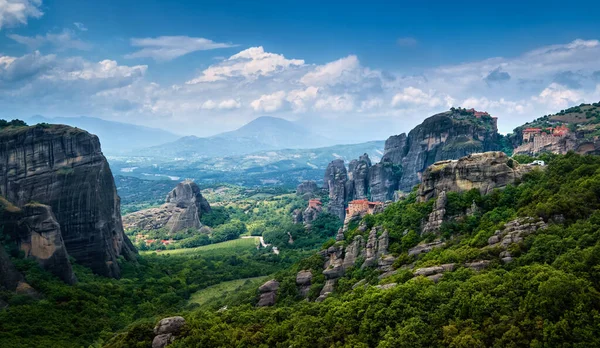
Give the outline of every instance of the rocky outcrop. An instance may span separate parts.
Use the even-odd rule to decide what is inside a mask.
[[[432,212],[428,215],[428,220],[422,229],[422,234],[433,233],[437,233],[442,224],[443,223],[446,211],[445,206],[446,208],[447,199],[446,192],[442,191],[438,196],[434,207]]]
[[[473,154],[463,157],[458,160],[448,160],[436,162],[428,168],[423,175],[423,179],[418,191],[418,200],[422,202],[436,197],[443,191],[461,192],[473,189],[477,189],[483,194],[489,194],[493,189],[502,188],[513,183],[521,178],[523,174],[532,170],[531,166],[520,164],[502,152],[487,152]]]
[[[421,244],[409,249],[408,251],[408,255],[411,256],[415,256],[429,252],[436,248],[440,248],[445,246],[446,245],[444,242],[438,241],[433,241],[435,242]]]
[[[402,176],[402,172],[401,167],[390,162],[383,162],[372,166],[369,175],[369,189],[372,201],[384,202],[393,199],[395,191],[399,189],[399,182]]]
[[[439,266],[435,266],[416,269],[413,273],[416,276],[424,276],[436,283],[442,278],[444,272],[452,272],[455,268],[455,263],[450,263],[448,264],[444,264]]]
[[[369,192],[369,176],[371,164],[369,156],[365,153],[357,160],[353,160],[349,163],[348,172],[348,185],[347,183],[348,191],[348,199],[366,199]]]
[[[154,331],[155,336],[152,343],[152,348],[163,348],[173,342],[180,333],[186,322],[184,318],[180,316],[171,317],[165,318],[159,321],[159,323],[155,326]]]
[[[320,205],[316,206],[308,206],[302,213],[302,220],[307,227],[309,227],[314,220],[316,220],[321,213],[322,209]]]
[[[211,212],[211,208],[207,200],[203,197],[197,184],[191,181],[187,180],[178,184],[167,196],[164,204],[157,208],[152,208],[143,210],[123,216],[123,222],[126,229],[153,230],[163,228],[167,229],[170,233],[174,233],[191,228],[199,230],[202,226],[200,220],[203,214]]]
[[[37,202],[50,206],[59,224],[63,240],[69,255],[75,258],[77,262],[92,269],[95,273],[107,276],[120,277],[120,269],[117,261],[120,256],[134,260],[135,249],[123,232],[120,211],[120,205],[111,171],[107,162],[101,151],[100,144],[97,137],[79,129],[61,125],[44,126],[38,125],[31,127],[8,128],[0,131],[0,194],[18,207],[22,207],[31,202]]]
[[[279,288],[280,283],[273,279],[268,281],[261,286],[259,288],[260,295],[259,300],[257,306],[260,307],[273,306],[276,301],[277,292]]]
[[[298,287],[299,292],[303,298],[309,297],[308,296],[312,282],[312,278],[313,276],[311,271],[309,270],[302,270],[297,273],[296,280],[296,284]]]
[[[386,140],[384,148],[384,154],[382,158],[381,162],[386,162],[398,164],[401,164],[404,157],[405,157],[408,150],[407,145],[407,135],[403,133],[399,135],[395,135],[391,136]]]
[[[478,118],[468,112],[457,110],[453,110],[437,114],[426,119],[418,126],[409,132],[406,143],[406,154],[400,163],[403,169],[403,174],[399,184],[399,189],[403,191],[409,191],[420,182],[422,172],[432,164],[441,160],[457,159],[473,153],[497,150],[499,149],[497,128],[495,119],[490,117]]]
[[[519,218],[506,223],[503,229],[495,231],[494,235],[488,239],[488,245],[491,247],[499,247],[505,250],[500,254],[501,260],[505,263],[512,262],[512,256],[508,250],[506,250],[510,245],[522,242],[524,238],[538,231],[539,230],[547,228],[547,224],[542,219],[526,218]]]
[[[345,215],[345,205],[347,197],[346,192],[346,187],[348,179],[347,171],[343,160],[339,159],[336,159],[329,164],[326,170],[324,178],[324,188],[328,190],[330,199],[328,209],[329,213],[339,217],[343,222]]]
[[[315,181],[304,181],[298,185],[296,189],[296,194],[305,198],[306,199],[310,198],[316,194],[317,192],[318,194],[319,189]]]
[[[3,222],[0,225],[4,231],[23,253],[25,257],[35,259],[42,267],[55,275],[68,284],[74,284],[76,280],[63,239],[60,226],[55,217],[50,206],[35,203],[25,205],[22,209],[13,212],[5,211],[2,217]]]
[[[292,222],[295,224],[299,224],[303,223],[303,213],[302,209],[294,209],[292,213]]]

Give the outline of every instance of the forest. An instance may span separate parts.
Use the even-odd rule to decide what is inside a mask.
[[[74,267],[79,281],[75,286],[64,285],[29,260],[16,258],[15,262],[30,284],[45,295],[38,300],[9,293],[0,294],[11,306],[0,312],[0,347],[102,347],[150,347],[153,337],[153,327],[160,318],[171,315],[183,315],[188,323],[171,347],[549,347],[600,347],[600,158],[570,153],[566,155],[542,155],[548,166],[525,175],[520,182],[484,196],[475,190],[448,194],[447,211],[453,218],[443,224],[438,235],[420,235],[421,222],[432,211],[433,201],[418,203],[414,192],[403,199],[386,207],[383,213],[366,216],[363,221],[369,226],[381,225],[390,232],[390,251],[397,256],[395,267],[400,270],[391,277],[380,279],[376,269],[352,269],[339,281],[335,291],[322,303],[313,302],[323,285],[323,260],[316,250],[329,245],[339,223],[326,215],[304,234],[312,241],[301,248],[289,248],[277,256],[265,248],[216,249],[197,254],[141,254],[136,263],[123,263],[123,278],[116,280],[96,276],[83,267]],[[256,309],[257,285],[251,282],[222,297],[201,305],[189,301],[195,292],[221,282],[267,276],[281,283],[276,306]],[[508,222],[520,217],[543,218],[548,227],[526,237],[523,242],[510,246],[513,262],[501,263],[499,249],[487,247],[488,238]],[[453,272],[446,273],[437,283],[424,277],[415,277],[409,269],[452,263],[460,264],[481,259],[491,260],[489,266],[480,272],[459,265]],[[308,301],[302,299],[295,285],[296,272],[308,269],[315,274]],[[439,237],[447,246],[419,256],[410,256],[407,251],[422,241],[431,241]],[[279,242],[275,228],[266,220],[248,222],[250,226],[260,222],[263,235],[274,243]],[[351,226],[344,244],[361,231],[355,226]],[[386,290],[373,286],[386,283],[398,284]],[[515,160],[525,163],[533,158],[516,156]],[[465,214],[474,203],[478,208],[475,213]],[[366,286],[353,286],[363,279]]]

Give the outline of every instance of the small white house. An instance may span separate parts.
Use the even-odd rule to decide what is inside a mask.
[[[537,166],[545,166],[545,161],[541,160],[536,160],[532,162],[528,165]]]

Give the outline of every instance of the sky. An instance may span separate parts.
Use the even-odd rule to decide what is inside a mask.
[[[296,121],[331,138],[354,142],[379,139],[410,130],[428,116],[456,107],[477,108],[498,117],[499,131],[506,133],[524,122],[580,103],[600,101],[600,1],[420,1],[280,1],[107,0],[0,0],[0,118],[37,116],[60,117],[89,116],[165,129],[178,134],[206,136],[236,128],[264,114]]]

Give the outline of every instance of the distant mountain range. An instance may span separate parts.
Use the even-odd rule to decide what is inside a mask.
[[[46,123],[59,124],[63,124],[83,129],[98,136],[100,140],[103,152],[106,154],[121,154],[129,152],[133,149],[139,149],[153,146],[164,143],[171,142],[179,138],[180,136],[160,129],[152,128],[130,124],[105,120],[98,118],[84,116],[78,117],[60,117],[52,118],[36,115],[24,120],[29,124]]]
[[[342,159],[347,162],[365,153],[374,161],[378,162],[383,154],[384,146],[384,141],[373,141],[359,144],[339,145],[310,149],[289,149],[260,151],[251,154],[220,157],[202,158],[191,160],[180,159],[165,161],[150,157],[108,157],[109,161],[115,175],[133,176],[145,179],[165,179],[180,180],[186,178],[193,178],[199,183],[205,184],[220,183],[230,183],[250,186],[270,184],[294,187],[302,180],[309,180],[322,181],[325,168],[333,159]]]
[[[237,156],[268,150],[317,148],[334,144],[334,141],[312,132],[297,123],[292,122],[279,118],[263,116],[256,119],[236,130],[222,133],[211,137],[186,136],[171,142],[133,152],[142,156],[173,159],[182,158],[189,160],[207,158]]]

